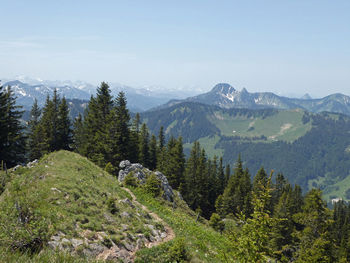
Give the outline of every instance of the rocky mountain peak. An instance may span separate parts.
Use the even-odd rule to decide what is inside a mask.
[[[230,85],[231,84],[225,83],[220,83],[216,85],[215,85],[211,92],[219,93],[223,94],[227,95],[225,94],[230,94],[235,92],[236,91],[235,88]]]

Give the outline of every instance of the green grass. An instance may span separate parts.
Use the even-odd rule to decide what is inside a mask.
[[[108,234],[111,240],[126,238],[120,224],[125,224],[129,226],[127,231],[132,234],[147,231],[145,224],[156,224],[153,220],[146,217],[144,211],[138,208],[133,208],[126,204],[117,201],[131,196],[121,188],[116,178],[101,169],[85,158],[75,153],[64,151],[58,151],[50,154],[42,158],[37,166],[30,168],[22,168],[10,174],[10,180],[7,184],[5,190],[0,196],[0,248],[4,251],[8,251],[8,247],[13,246],[19,238],[32,238],[26,234],[27,229],[17,228],[17,212],[15,207],[19,206],[23,211],[27,209],[35,216],[34,225],[30,226],[30,230],[35,232],[40,228],[44,246],[51,236],[60,231],[64,233],[67,238],[82,238],[82,233],[86,230],[91,231],[91,235],[102,231]],[[131,214],[128,218],[119,215],[125,211]],[[110,211],[113,206],[117,213]],[[12,233],[18,235],[12,238]]]
[[[174,240],[151,249],[144,249],[137,252],[138,262],[164,262],[172,246],[180,239],[184,240],[186,249],[190,255],[190,262],[224,262],[225,253],[228,258],[229,256],[232,245],[226,237],[215,231],[210,227],[204,219],[201,219],[202,222],[196,222],[196,214],[187,207],[185,206],[183,201],[177,198],[176,202],[178,206],[174,211],[170,203],[160,199],[155,199],[150,195],[146,193],[142,190],[137,188],[132,188],[132,190],[136,196],[139,202],[145,205],[153,212],[157,213],[175,231],[176,237]]]
[[[253,137],[265,136],[270,141],[281,140],[291,142],[306,134],[310,130],[312,126],[310,122],[303,124],[302,119],[304,112],[300,110],[285,111],[281,110],[275,114],[262,119],[261,117],[231,116],[228,114],[224,114],[221,112],[217,112],[213,115],[209,117],[209,120],[220,129],[222,135],[228,136]]]
[[[209,158],[213,158],[215,156],[213,155],[219,156],[223,156],[224,152],[224,150],[219,148],[215,148],[215,145],[219,142],[220,138],[218,135],[214,135],[216,136],[211,136],[200,138],[198,141],[200,144],[205,150]],[[193,143],[185,143],[184,145],[184,149],[191,149],[193,145]]]
[[[68,253],[62,252],[56,252],[49,249],[44,249],[40,254],[36,254],[32,255],[27,253],[22,253],[11,251],[4,249],[0,248],[0,262],[13,263],[101,263],[107,261],[102,261],[91,259],[80,257],[76,255],[74,256]]]
[[[343,200],[350,201],[350,199],[346,198],[346,193],[345,195],[346,190],[350,189],[350,175],[348,176],[342,180],[334,184],[327,184],[323,191],[323,198],[328,202],[335,198],[342,198]]]

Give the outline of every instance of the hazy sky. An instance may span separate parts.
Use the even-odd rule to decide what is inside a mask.
[[[331,93],[340,92],[350,95],[350,1],[295,0],[217,1],[166,0],[85,1],[72,0],[66,1],[31,1],[0,1],[1,20],[0,25],[0,77],[7,78],[17,75],[25,75],[53,80],[83,80],[96,84],[102,81],[115,82],[133,86],[157,85],[168,88],[195,87],[208,90],[218,82],[227,82],[239,89],[245,87],[250,91],[270,91],[282,94],[303,94],[307,92],[315,96],[322,96]]]

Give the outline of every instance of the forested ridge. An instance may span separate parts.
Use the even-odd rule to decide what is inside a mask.
[[[240,153],[245,164],[255,174],[262,165],[268,170],[274,169],[278,172],[281,171],[289,181],[300,185],[304,191],[309,190],[311,186],[323,189],[344,179],[349,176],[350,166],[350,156],[348,148],[350,144],[350,118],[345,115],[326,112],[316,114],[303,111],[296,112],[271,109],[252,110],[248,109],[223,109],[218,107],[190,102],[185,102],[168,108],[145,112],[141,114],[142,119],[146,122],[152,132],[156,132],[162,125],[167,132],[165,136],[182,136],[185,143],[192,143],[197,140],[205,142],[203,146],[209,152],[222,152],[223,162],[233,164]],[[290,131],[288,137],[280,136],[280,130]],[[234,123],[228,129],[221,124],[226,121]],[[268,119],[274,119],[282,122],[278,124]],[[241,129],[240,133],[231,131]],[[281,137],[274,138],[274,134]],[[246,126],[241,124],[246,122]],[[297,127],[294,131],[293,126]]]
[[[283,262],[350,262],[350,206],[345,202],[337,202],[331,210],[323,200],[321,189],[312,189],[303,194],[300,186],[288,181],[279,167],[273,167],[278,172],[271,171],[266,159],[275,155],[264,148],[257,148],[253,156],[256,160],[254,165],[259,165],[258,171],[251,175],[250,164],[244,162],[249,152],[243,150],[244,144],[235,144],[227,142],[228,147],[236,148],[242,155],[232,152],[230,158],[237,160],[226,166],[223,158],[227,158],[228,152],[222,157],[216,156],[209,158],[199,142],[195,141],[187,159],[184,154],[182,133],[166,137],[166,132],[161,125],[156,133],[151,134],[146,124],[141,122],[139,113],[131,120],[124,93],[120,92],[116,98],[112,97],[108,84],[103,82],[97,90],[96,96],[91,97],[84,115],[80,115],[74,120],[70,119],[66,100],[55,93],[52,98],[48,97],[44,106],[41,110],[35,102],[33,106],[27,134],[20,122],[21,110],[15,103],[15,98],[10,88],[6,89],[0,88],[0,150],[1,170],[6,170],[18,164],[45,156],[49,153],[63,149],[76,152],[92,161],[110,174],[118,176],[120,160],[128,160],[138,162],[152,170],[156,169],[164,173],[173,189],[178,190],[190,208],[196,212],[198,218],[202,217],[208,220],[212,228],[226,236],[229,240],[230,253],[224,255],[221,261],[256,262],[266,262],[273,259]],[[317,127],[333,129],[342,134],[341,126],[343,119],[327,121],[327,126],[323,126],[324,118],[313,117],[314,133],[308,133],[306,140],[312,141],[320,153],[331,162],[336,160],[323,152],[319,142],[327,139]],[[1,172],[0,194],[4,192],[11,179],[6,172]],[[0,231],[0,246],[8,248],[8,231]],[[195,108],[192,108],[193,117],[187,124],[188,130],[197,128],[196,121],[202,122],[196,118]],[[295,166],[304,164],[299,159],[300,151],[287,159]],[[160,182],[154,181],[150,191],[157,197]],[[265,117],[274,114],[274,110],[266,110],[255,113]],[[332,143],[338,145],[345,138],[331,137]],[[10,246],[8,249],[26,251],[26,247]],[[304,137],[292,143],[301,145],[305,144]],[[301,158],[314,158],[311,153],[306,152]],[[278,147],[291,147],[292,144],[282,143]],[[240,110],[239,114],[251,114],[250,111]],[[28,219],[35,228],[35,217]],[[210,122],[204,124],[208,130],[212,129]],[[7,225],[1,224],[2,230],[7,229]],[[332,149],[331,154],[336,154],[336,149]],[[272,144],[260,144],[268,147]],[[316,162],[312,165],[324,165]],[[154,121],[148,118],[148,123]],[[207,130],[202,131],[205,135]]]

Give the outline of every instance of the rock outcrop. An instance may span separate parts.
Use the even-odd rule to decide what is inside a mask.
[[[164,198],[169,201],[172,202],[174,198],[174,192],[167,179],[165,175],[158,171],[152,172],[152,171],[138,163],[130,163],[130,161],[126,160],[122,161],[121,160],[119,167],[122,169],[119,171],[118,180],[119,182],[123,182],[125,178],[128,174],[130,174],[137,179],[140,184],[145,184],[147,177],[151,175],[153,173],[157,176],[158,179],[161,183],[161,187],[163,191],[163,198]]]

